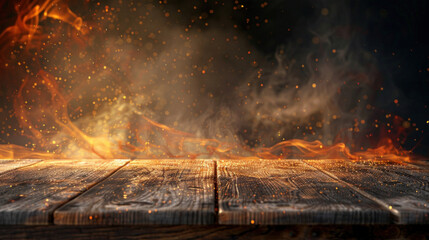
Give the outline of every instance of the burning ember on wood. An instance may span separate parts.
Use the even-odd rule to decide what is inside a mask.
[[[378,107],[374,103],[385,87],[377,69],[377,62],[371,52],[365,51],[359,46],[359,30],[344,24],[341,6],[330,8],[315,6],[320,15],[318,19],[312,19],[312,26],[307,32],[306,26],[281,25],[281,31],[290,39],[270,51],[259,47],[258,36],[264,28],[270,33],[274,19],[266,18],[273,9],[278,9],[275,3],[261,2],[257,11],[269,11],[261,16],[250,11],[245,1],[198,1],[182,3],[172,3],[165,1],[103,1],[23,0],[2,3],[2,22],[0,68],[2,78],[1,135],[0,158],[229,158],[233,159],[326,158],[372,159],[379,157],[408,162],[413,150],[400,147],[407,141],[414,141],[413,145],[418,145],[418,140],[407,139],[407,133],[418,130],[416,124],[405,116],[396,115]],[[391,99],[392,104],[401,104],[401,99]],[[276,38],[268,34],[265,39]]]

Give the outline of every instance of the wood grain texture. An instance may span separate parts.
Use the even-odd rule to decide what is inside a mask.
[[[211,224],[215,223],[214,164],[213,160],[161,160],[134,160],[101,183],[55,211],[54,216],[54,224],[77,225],[100,224],[115,225],[152,224]]]
[[[89,239],[159,239],[167,240],[172,239],[213,239],[217,240],[222,239],[241,239],[245,240],[252,239],[360,239],[427,239],[428,235],[426,225],[294,225],[272,226],[255,225],[249,226],[213,225],[172,225],[130,226],[73,226],[52,225],[48,226],[0,226],[0,239],[51,239],[55,240],[76,239],[80,240]]]
[[[316,169],[298,160],[258,160],[254,161],[230,160],[220,160],[217,165],[219,210],[219,224],[269,224],[273,225],[280,224],[363,224],[390,223],[390,213],[386,209],[382,209],[379,205]]]
[[[34,164],[41,161],[42,160],[36,159],[0,159],[0,174],[14,169],[19,168],[30,165]]]
[[[128,161],[120,160],[98,160],[92,159],[90,160],[46,160],[30,166],[13,170],[0,175],[0,224],[49,224],[53,214],[54,209],[87,189],[123,165]]]
[[[385,207],[391,211],[396,216],[395,221],[400,224],[429,224],[429,168],[422,167],[389,161],[365,161],[353,162],[346,160],[306,160],[305,162],[335,176],[339,179],[355,186],[359,189],[371,195],[380,201],[384,203]]]

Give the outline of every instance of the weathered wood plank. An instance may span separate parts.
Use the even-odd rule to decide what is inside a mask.
[[[172,225],[130,226],[69,226],[59,225],[37,226],[21,226],[0,226],[0,239],[77,239],[81,240],[88,239],[107,239],[111,240],[116,239],[160,239],[165,240],[169,239],[173,240],[182,239],[201,239],[205,240],[210,239],[220,240],[225,239],[240,239],[244,240],[255,239],[363,239],[427,239],[428,235],[426,225],[284,225],[280,226],[250,225],[245,226],[217,225]]]
[[[36,159],[0,159],[0,174],[11,170],[29,165],[34,164],[41,161],[42,160]]]
[[[115,225],[150,224],[211,224],[215,223],[214,164],[213,160],[133,160],[132,162],[101,183],[55,211],[54,216],[54,224],[77,225],[100,224]]]
[[[94,160],[46,160],[30,166],[13,170],[0,175],[0,224],[49,224],[54,209],[79,194],[119,168],[124,165],[127,161],[123,160]]]
[[[408,165],[405,163],[399,163],[391,161],[365,161],[353,162],[346,160],[306,160],[305,162],[337,177],[341,180],[350,184],[361,190],[370,194],[380,202],[383,202],[386,208],[390,209],[396,217],[395,221],[400,224],[429,224],[429,168],[420,167],[415,165]]]
[[[390,215],[389,211],[345,185],[322,173],[318,170],[298,160],[260,160],[256,161],[228,160],[220,160],[217,165],[219,210],[219,224],[363,224],[390,223]]]

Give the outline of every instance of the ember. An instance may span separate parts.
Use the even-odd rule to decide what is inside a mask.
[[[360,30],[337,26],[330,37],[317,32],[310,39],[311,51],[302,53],[284,45],[278,48],[268,61],[264,53],[247,41],[248,36],[239,29],[268,26],[272,20],[258,17],[244,18],[244,28],[232,20],[220,19],[222,9],[231,7],[233,14],[245,14],[246,4],[200,3],[193,6],[168,3],[164,1],[143,3],[120,1],[109,3],[73,3],[70,7],[62,0],[24,1],[15,2],[15,24],[5,28],[0,37],[1,47],[1,70],[5,103],[1,109],[3,120],[0,158],[231,158],[268,159],[291,158],[335,158],[364,159],[385,158],[401,161],[410,161],[411,151],[401,148],[411,127],[417,128],[414,122],[376,108],[372,102],[383,88],[376,69],[374,58],[367,54],[357,56],[351,37]],[[339,20],[334,9],[321,8],[322,19]],[[260,7],[264,9],[271,5],[264,2]],[[400,104],[400,100],[393,99],[394,104]],[[379,120],[381,115],[388,120]]]

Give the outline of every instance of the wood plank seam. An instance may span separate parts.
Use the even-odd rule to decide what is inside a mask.
[[[215,224],[215,198],[214,175],[214,160],[194,160],[186,159],[180,160],[172,159],[168,160],[152,159],[145,160],[134,160],[111,176],[97,185],[61,207],[54,212],[54,225],[104,225],[119,225],[164,224],[172,225],[183,224]]]
[[[39,160],[41,161],[37,161],[33,163],[31,163],[27,165],[20,166],[12,169],[7,170],[3,172],[0,172],[0,176],[4,174],[6,174],[12,171],[13,171],[27,167],[34,166],[32,165],[38,164],[44,161],[40,159],[36,159],[34,160]]]
[[[218,160],[214,160],[214,174],[213,178],[214,186],[214,194],[215,198],[214,199],[215,203],[214,208],[215,212],[214,217],[215,215],[215,224],[219,224],[219,196],[218,179],[217,170]]]
[[[343,183],[315,168],[295,159],[278,160],[262,160],[246,163],[242,161],[220,160],[217,167],[219,202],[219,224],[256,225],[313,224],[388,224],[392,222],[392,214],[378,203]]]
[[[387,210],[392,214],[394,223],[395,222],[399,220],[397,219],[400,219],[400,214],[396,209],[392,209],[387,203],[380,199],[366,192],[355,186],[354,185],[342,180],[332,173],[318,167],[312,165],[308,163],[301,160],[300,161],[307,165],[320,171],[328,176],[345,185],[351,188],[355,191],[359,193],[369,199],[375,202],[380,205],[380,206],[386,210]]]
[[[0,176],[0,217],[0,224],[11,225],[21,224],[26,225],[46,225],[51,224],[49,220],[53,210],[65,201],[86,189],[127,162],[129,159],[122,160],[118,159],[109,160],[101,159],[54,159],[42,161],[38,164],[25,168],[17,169]]]
[[[373,192],[369,192],[357,186],[355,182],[341,179],[341,175],[337,175],[341,172],[330,171],[332,170],[326,170],[315,163],[313,163],[303,160],[298,161],[302,163],[310,168],[315,170],[328,177],[334,180],[343,186],[347,187],[360,194],[364,197],[376,203],[381,208],[387,210],[385,215],[390,215],[390,219],[391,223],[396,223],[405,216],[392,204],[389,204]],[[116,167],[109,173],[103,177],[98,179],[90,185],[89,185],[84,188],[74,196],[54,208],[51,213],[47,216],[49,224],[55,224],[55,214],[59,208],[92,189],[104,183],[115,174],[123,168],[129,165],[135,159],[126,159],[123,165]],[[213,161],[214,168],[210,173],[214,173],[214,177],[206,179],[209,181],[213,179],[212,189],[214,198],[210,202],[214,200],[214,217],[211,219],[215,219],[214,224],[220,224],[219,219],[219,215],[221,199],[221,183],[218,174],[218,166],[222,166],[218,159]],[[9,173],[9,172],[33,166],[37,164],[41,164],[48,161],[42,160],[35,162],[2,172],[0,175]],[[421,169],[425,169],[424,167],[411,164],[406,164]],[[180,172],[179,178],[181,178],[184,173]],[[350,162],[351,165],[359,165],[355,163]],[[162,173],[164,177],[164,169]],[[236,192],[240,192],[237,188]]]
[[[127,162],[113,171],[109,174],[108,174],[103,178],[99,181],[87,187],[86,190],[85,190],[70,198],[68,200],[61,204],[56,207],[49,216],[49,224],[54,224],[54,215],[57,210],[58,209],[69,202],[78,197],[89,190],[98,185],[102,183],[122,168],[128,165],[132,160],[128,160]]]

